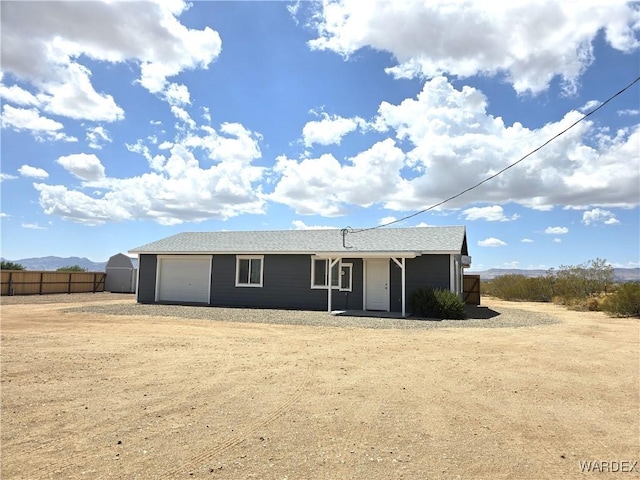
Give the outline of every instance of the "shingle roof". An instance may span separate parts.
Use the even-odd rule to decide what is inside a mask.
[[[178,234],[132,249],[129,253],[165,254],[192,253],[233,253],[237,254],[306,253],[315,254],[338,253],[342,255],[349,253],[404,252],[427,253],[458,253],[467,254],[465,226],[439,227],[382,228],[355,233],[347,233],[345,240],[346,249],[339,229],[319,230],[246,231],[200,232],[187,232]]]

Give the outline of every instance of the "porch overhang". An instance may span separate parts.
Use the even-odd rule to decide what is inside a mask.
[[[314,253],[310,256],[317,259],[355,258],[373,259],[380,258],[378,259],[389,258],[414,258],[422,255],[422,252],[354,252],[345,251],[341,252],[324,252]]]

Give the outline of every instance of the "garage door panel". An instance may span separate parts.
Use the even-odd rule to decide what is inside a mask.
[[[157,301],[196,303],[209,303],[211,270],[211,256],[177,256],[159,258]]]

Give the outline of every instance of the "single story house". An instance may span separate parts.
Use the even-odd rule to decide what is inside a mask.
[[[361,231],[317,230],[191,232],[179,234],[132,249],[129,253],[138,255],[137,302],[143,303],[199,304],[215,306],[323,310],[365,310],[398,312],[405,316],[410,308],[409,301],[412,292],[425,286],[447,289],[461,295],[463,291],[463,269],[471,263],[467,250],[466,229],[462,226],[441,227],[380,228]]]

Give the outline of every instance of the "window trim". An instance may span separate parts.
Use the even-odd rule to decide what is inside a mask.
[[[259,288],[263,287],[264,269],[264,255],[236,255],[236,264],[235,283],[235,287],[244,287]],[[259,283],[242,283],[239,278],[240,272],[240,260],[249,260],[249,266],[248,279],[250,282],[251,276],[251,267],[253,263],[251,260],[260,260],[260,279]]]
[[[331,273],[328,267],[329,263],[329,259],[315,258],[311,257],[311,289],[320,289],[324,290],[328,289],[328,283],[331,282]],[[337,267],[339,272],[337,285],[332,284],[330,289],[348,292],[352,292],[353,268],[353,264],[344,262],[344,264],[341,259],[333,268]],[[325,284],[321,285],[314,284],[315,278],[315,262],[325,262]],[[349,288],[343,288],[342,279],[342,275],[343,267],[347,267],[349,272]]]
[[[352,291],[353,271],[353,263],[344,263],[340,262],[339,267],[340,276],[339,277],[339,291],[350,292]],[[343,286],[342,279],[344,278],[343,273],[343,268],[348,268],[349,274],[349,288],[344,288]]]

